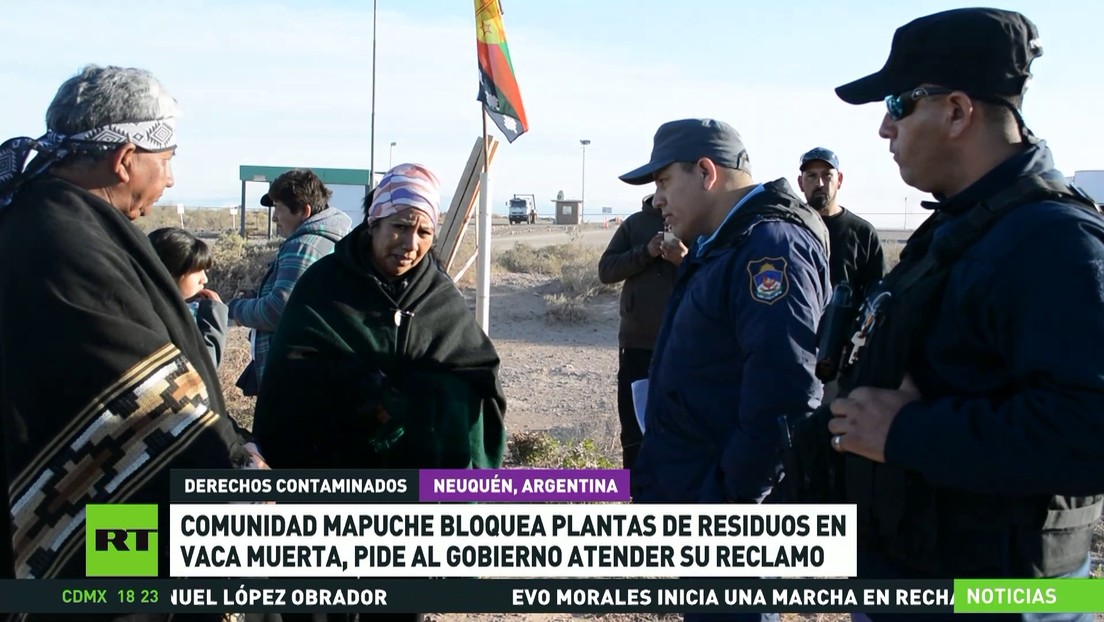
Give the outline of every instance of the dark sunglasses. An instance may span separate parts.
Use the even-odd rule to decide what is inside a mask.
[[[898,121],[906,117],[913,112],[919,100],[925,97],[952,93],[955,90],[939,87],[918,87],[895,96],[891,95],[884,99],[887,109],[887,113],[891,120]]]

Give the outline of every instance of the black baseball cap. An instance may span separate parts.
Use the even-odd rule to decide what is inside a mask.
[[[260,204],[265,207],[274,207],[274,202],[271,197],[269,193],[265,193],[260,199]]]
[[[897,29],[894,35],[889,56],[883,68],[877,72],[836,88],[837,95],[847,103],[858,104],[879,101],[888,96],[897,95],[923,84],[931,84],[963,91],[972,95],[1009,96],[1022,95],[1031,76],[1030,63],[1042,54],[1038,31],[1034,24],[1019,12],[988,8],[970,8],[945,11],[919,18]]]
[[[654,181],[655,173],[676,162],[694,162],[706,156],[719,166],[734,169],[749,170],[749,158],[739,133],[729,124],[712,119],[684,119],[665,123],[659,127],[654,137],[653,148],[649,162],[619,177],[622,181],[634,185],[641,185]]]
[[[807,163],[818,160],[826,162],[834,169],[839,170],[839,162],[835,153],[828,149],[821,147],[816,147],[802,155],[800,162],[801,165],[799,170],[803,171]]]

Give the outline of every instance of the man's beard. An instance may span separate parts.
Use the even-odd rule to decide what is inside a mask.
[[[809,206],[818,211],[824,209],[828,206],[829,202],[827,193],[814,193],[808,200]]]

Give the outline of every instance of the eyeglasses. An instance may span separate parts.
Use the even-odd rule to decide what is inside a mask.
[[[895,96],[891,95],[886,97],[884,101],[886,105],[889,118],[894,121],[898,121],[906,117],[913,112],[918,101],[924,97],[947,94],[954,92],[952,89],[937,87],[918,87]]]

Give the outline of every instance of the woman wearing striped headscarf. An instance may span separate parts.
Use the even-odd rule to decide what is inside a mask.
[[[505,399],[498,379],[499,357],[448,275],[444,273],[431,253],[438,219],[439,181],[431,171],[419,164],[401,164],[388,171],[372,194],[365,221],[335,246],[334,253],[313,264],[296,285],[274,338],[255,413],[254,433],[272,467],[282,468],[475,468],[500,466],[505,443],[504,419]]]

